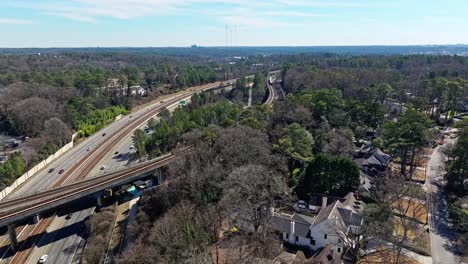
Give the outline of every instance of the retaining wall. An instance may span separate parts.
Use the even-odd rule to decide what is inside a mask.
[[[79,133],[74,133],[72,137],[71,141],[56,152],[47,158],[36,165],[28,171],[18,178],[9,186],[4,189],[0,192],[0,201],[4,198],[9,194],[16,188],[27,180],[47,165],[67,151],[73,147],[73,143],[75,138],[78,134]]]

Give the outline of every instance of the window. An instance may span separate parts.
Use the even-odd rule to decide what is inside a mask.
[[[296,234],[295,240],[297,241],[295,242],[298,242],[299,238]]]
[[[310,240],[310,245],[315,245],[315,241],[312,237]]]
[[[340,246],[337,250],[338,253],[341,253],[341,249]]]
[[[327,234],[324,234],[324,239],[327,239]]]
[[[286,239],[289,239],[289,235],[290,234],[286,233]]]

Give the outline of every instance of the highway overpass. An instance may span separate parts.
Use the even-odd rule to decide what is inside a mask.
[[[51,190],[10,200],[0,201],[0,226],[9,226],[10,238],[13,248],[16,243],[16,234],[11,233],[16,229],[11,226],[17,222],[29,218],[34,217],[41,213],[55,209],[63,205],[80,199],[86,196],[95,195],[97,199],[97,203],[100,204],[100,194],[102,191],[127,184],[141,178],[154,175],[155,170],[164,166],[178,158],[173,154],[163,156],[159,158],[138,164],[128,168],[102,175],[98,177],[77,182]]]

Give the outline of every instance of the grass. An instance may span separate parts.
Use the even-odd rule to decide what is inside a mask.
[[[405,184],[404,187],[404,193],[408,196],[422,200],[425,200],[426,198],[426,192],[421,186],[413,184]]]
[[[423,224],[427,224],[427,208],[424,202],[414,199],[404,198],[400,198],[400,199],[392,203],[391,207],[399,214],[400,214],[410,219],[413,219]]]

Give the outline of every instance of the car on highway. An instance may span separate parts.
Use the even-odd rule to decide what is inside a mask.
[[[50,169],[49,169],[48,173],[51,173],[56,169],[52,168]]]
[[[68,213],[70,214],[66,214],[68,215],[64,218],[68,220],[68,219],[72,219],[71,218],[73,214],[74,213]]]
[[[106,133],[103,133],[102,136],[106,136]]]
[[[42,255],[38,262],[39,263],[45,263],[48,257],[48,255],[46,254],[44,255]]]
[[[57,173],[62,174],[64,171],[64,169],[62,169]]]

